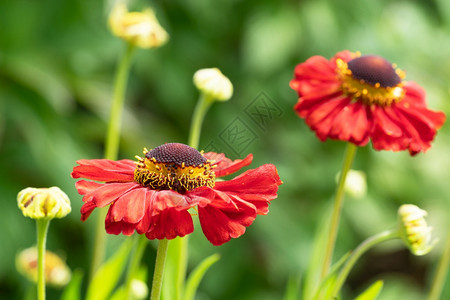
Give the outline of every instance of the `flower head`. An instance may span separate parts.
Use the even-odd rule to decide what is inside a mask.
[[[69,268],[63,260],[56,254],[52,252],[47,250],[45,253],[45,281],[51,285],[58,287],[66,285],[70,280],[71,276],[71,272]],[[38,267],[37,258],[38,256],[36,247],[32,247],[24,250],[19,253],[16,258],[16,267],[19,272],[26,277],[31,281],[36,282],[37,280],[37,272],[38,274],[37,265]]]
[[[78,161],[79,166],[74,167],[71,177],[88,179],[93,181],[80,180],[76,184],[77,190],[83,197],[84,204],[81,209],[81,219],[85,220],[96,207],[110,206],[105,221],[106,233],[131,235],[135,232],[146,235],[148,239],[171,239],[189,234],[193,231],[193,222],[189,211],[192,207],[198,214],[201,226],[206,237],[213,245],[219,245],[242,235],[258,214],[267,214],[270,201],[277,197],[278,187],[281,183],[275,166],[268,164],[246,172],[228,181],[216,181],[217,177],[229,175],[250,164],[253,156],[249,154],[245,159],[232,161],[223,155],[211,152],[203,153],[186,145],[177,143],[168,143],[150,150],[144,149],[144,157],[137,156],[137,162],[126,160],[113,161],[104,159]]]
[[[446,116],[441,112],[430,111],[426,106],[424,90],[417,83],[404,81],[405,73],[383,58],[373,55],[362,56],[358,53],[343,51],[336,54],[332,59],[328,60],[320,56],[311,57],[305,62],[298,65],[295,70],[295,76],[289,85],[299,94],[299,100],[295,107],[297,114],[304,119],[308,125],[316,134],[320,140],[324,141],[328,138],[348,141],[360,146],[366,145],[371,139],[374,149],[379,150],[391,150],[395,151],[408,150],[413,155],[427,150],[437,131],[443,124]]]
[[[26,188],[19,192],[17,198],[18,206],[22,211],[23,215],[35,219],[45,219],[62,218],[71,212],[71,206],[69,198],[62,190],[57,187],[52,187],[50,188]]]
[[[141,12],[128,12],[126,5],[123,3],[117,3],[112,10],[109,17],[109,25],[113,34],[123,39],[136,46],[143,48],[153,48],[158,47],[166,43],[168,39],[168,34],[161,26],[155,16],[153,10],[149,8]]]
[[[233,88],[232,84],[228,78],[222,74],[218,68],[199,69],[194,75],[193,80],[196,87],[209,98],[220,101],[226,101],[230,99],[233,93]]]
[[[432,228],[428,226],[424,217],[427,215],[427,212],[414,205],[410,204],[405,204],[400,207],[398,211],[400,225],[401,231],[401,236],[403,240],[413,254],[419,256],[424,255],[431,251],[437,240],[431,241],[431,232]]]

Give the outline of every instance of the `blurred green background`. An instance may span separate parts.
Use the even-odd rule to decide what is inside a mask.
[[[255,158],[252,168],[267,162],[275,164],[284,183],[280,188],[279,198],[271,203],[269,216],[259,216],[243,237],[216,248],[208,243],[197,226],[190,240],[190,267],[211,253],[221,253],[221,259],[207,274],[200,287],[197,299],[281,299],[289,276],[305,272],[309,262],[314,235],[332,198],[335,186],[335,177],[341,166],[345,143],[333,141],[320,142],[293,110],[298,97],[289,87],[295,65],[314,55],[329,57],[344,49],[383,56],[407,72],[407,80],[416,81],[426,89],[430,108],[450,113],[450,2],[446,0],[399,1],[395,0],[306,0],[302,1],[234,0],[166,1],[134,1],[130,8],[136,11],[150,4],[170,36],[170,42],[158,50],[138,50],[135,54],[127,92],[120,157],[131,159],[145,147],[151,148],[166,142],[186,142],[191,117],[198,95],[192,83],[192,76],[199,68],[218,67],[233,81],[235,92],[230,102],[214,104],[206,118],[201,140],[202,148],[214,148],[234,159],[253,152]],[[64,256],[71,268],[89,270],[95,217],[82,224],[80,220],[81,196],[77,195],[70,173],[78,158],[101,158],[116,62],[124,50],[124,43],[110,34],[105,23],[111,3],[104,1],[80,0],[1,0],[0,8],[0,299],[22,299],[31,285],[15,271],[14,259],[17,252],[35,244],[35,223],[21,215],[16,203],[16,195],[22,188],[58,186],[71,197],[73,212],[64,219],[52,221],[47,248]],[[343,298],[350,299],[377,279],[385,278],[385,287],[380,299],[424,299],[449,227],[450,129],[445,123],[428,153],[411,158],[408,153],[376,152],[369,146],[359,149],[353,168],[367,172],[368,194],[364,199],[346,199],[337,248],[336,258],[355,246],[365,238],[395,225],[397,208],[404,203],[413,203],[428,211],[433,232],[441,241],[428,256],[414,258],[399,241],[385,244],[365,255],[351,274]],[[273,114],[267,115],[262,126],[247,113],[258,100],[271,105]],[[244,144],[224,139],[224,132],[231,128],[245,128],[249,132]],[[145,254],[145,262],[152,270],[155,242]],[[121,241],[121,237],[111,236],[108,241],[111,249]],[[58,299],[61,291],[49,289],[49,299]],[[449,283],[442,299],[450,299]]]

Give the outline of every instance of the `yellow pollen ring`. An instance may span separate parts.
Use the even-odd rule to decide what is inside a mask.
[[[342,82],[341,88],[344,94],[351,96],[354,100],[359,101],[367,105],[371,105],[373,104],[381,106],[389,106],[402,100],[405,94],[402,82],[394,86],[388,87],[382,87],[380,83],[370,84],[361,79],[357,79],[352,76],[352,72],[348,67],[347,63],[339,58],[336,61],[338,77]],[[398,76],[402,79],[406,76],[403,71],[399,69],[395,69]]]
[[[214,187],[215,183],[215,174],[213,170],[214,166],[211,166],[211,161],[195,166],[189,166],[184,163],[181,164],[181,166],[174,163],[165,163],[157,162],[155,158],[146,158],[135,157],[138,159],[137,166],[134,172],[134,181],[144,186],[146,186],[154,190],[165,190],[170,189],[182,193],[203,186]]]

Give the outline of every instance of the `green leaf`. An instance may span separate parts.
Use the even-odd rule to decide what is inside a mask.
[[[128,256],[132,247],[132,239],[129,238],[124,241],[122,245],[112,257],[105,263],[101,266],[95,274],[89,286],[86,299],[89,300],[102,300],[107,299],[112,291],[115,287],[125,267]]]
[[[286,288],[285,297],[284,295],[284,300],[297,300],[301,281],[301,275],[299,274],[295,274],[297,275],[291,275],[289,278]]]
[[[185,289],[184,300],[194,300],[195,295],[198,287],[207,270],[215,263],[220,259],[220,254],[214,254],[204,259],[194,270],[193,270],[188,279],[186,283]]]
[[[381,280],[379,280],[374,283],[354,300],[375,300],[378,296],[383,286],[383,281]]]
[[[346,261],[349,257],[351,253],[349,252],[348,252],[340,258],[337,262],[333,264],[328,275],[323,279],[318,288],[313,299],[317,299],[321,298],[318,296],[322,295],[323,296],[321,297],[326,299],[332,296],[331,293],[334,287],[337,276],[337,273],[340,268]]]
[[[83,272],[80,270],[75,270],[72,275],[71,281],[69,283],[65,288],[62,294],[61,299],[62,300],[80,300],[81,298],[80,293],[83,275]]]
[[[303,281],[302,299],[313,299],[316,291],[319,287],[320,283],[320,278],[323,259],[325,256],[325,248],[327,241],[329,225],[329,217],[331,213],[331,209],[327,209],[322,220],[316,233],[313,246],[310,257],[310,263],[306,272],[304,282]]]

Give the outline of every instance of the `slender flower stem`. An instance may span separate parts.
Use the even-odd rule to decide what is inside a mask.
[[[325,256],[323,262],[321,274],[321,279],[325,278],[328,272],[331,265],[339,224],[340,216],[343,204],[345,182],[347,174],[351,167],[357,148],[357,146],[352,143],[348,143],[347,146],[344,162],[340,175],[338,183],[334,200],[334,206],[330,224],[328,238],[326,248]]]
[[[131,58],[135,47],[129,43],[126,50],[119,63],[115,76],[114,85],[113,98],[105,143],[105,159],[116,160],[118,155],[120,136],[121,121],[124,101],[127,82],[131,64]],[[91,279],[95,272],[102,263],[103,263],[106,244],[106,236],[104,228],[104,222],[107,211],[107,207],[99,209],[97,215],[94,244],[94,251],[91,266]]]
[[[190,132],[188,145],[194,148],[198,148],[203,120],[209,108],[214,101],[203,94],[201,94],[198,101],[192,118]]]
[[[37,223],[37,239],[38,261],[38,267],[37,290],[37,300],[45,300],[46,296],[45,285],[45,262],[46,240],[50,219],[38,219],[36,223]]]
[[[167,239],[159,240],[156,259],[152,285],[151,295],[150,300],[159,300],[161,295],[162,285],[164,270],[165,263],[167,251],[169,241]]]
[[[178,237],[171,242],[169,248],[169,256],[168,263],[173,266],[175,277],[170,280],[175,280],[174,285],[174,296],[175,300],[179,300],[183,297],[184,291],[184,285],[186,277],[188,256],[188,236],[183,237]],[[195,108],[192,118],[188,144],[194,148],[198,148],[203,121],[208,110],[214,101],[203,94],[201,94]]]
[[[380,243],[391,239],[400,238],[400,234],[398,230],[387,230],[371,237],[362,242],[353,252],[348,259],[338,275],[333,289],[332,296],[334,300],[337,296],[349,273],[359,258],[367,251],[371,248]]]
[[[148,241],[145,235],[135,235],[135,240],[134,250],[129,263],[127,273],[125,285],[126,299],[129,300],[133,299],[132,294],[131,284],[134,277],[137,272],[138,272],[141,261]]]
[[[427,299],[430,300],[439,300],[443,289],[450,263],[450,232],[449,232],[444,250],[441,258],[439,262],[429,295]]]

